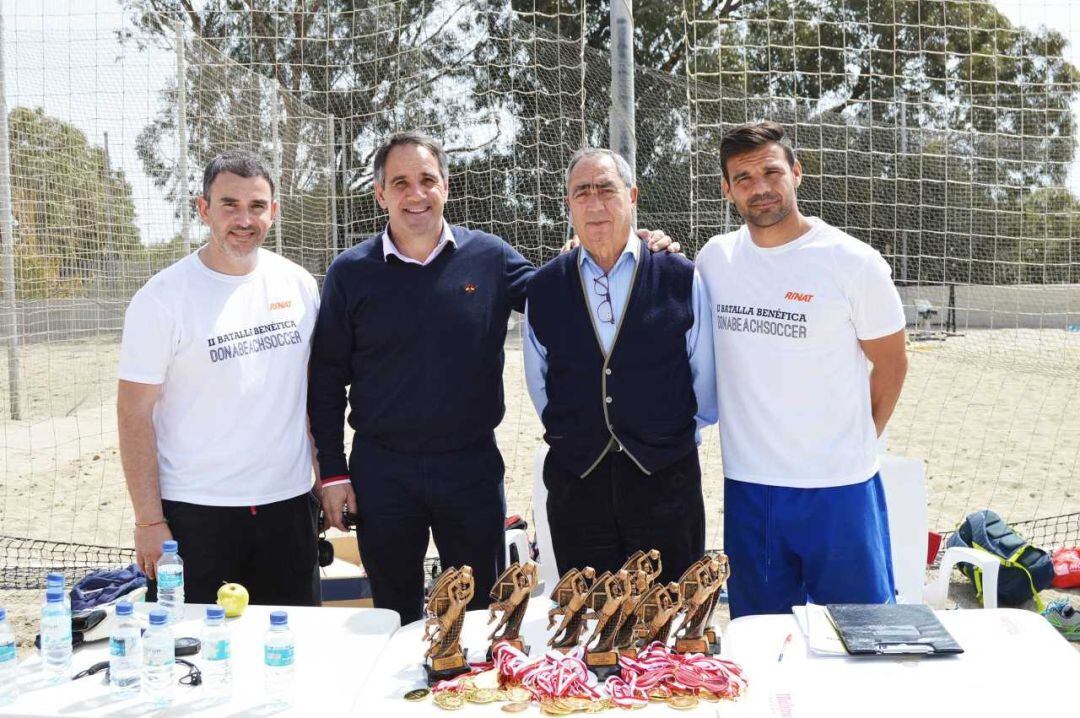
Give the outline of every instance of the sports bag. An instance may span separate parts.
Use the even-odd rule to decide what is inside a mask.
[[[1054,577],[1054,569],[1050,555],[1045,551],[1032,545],[1004,522],[999,515],[989,509],[970,513],[949,538],[947,546],[963,546],[984,551],[996,557],[1001,564],[998,580],[998,604],[1006,606],[1018,606],[1033,598],[1039,610],[1044,607],[1038,592],[1050,587]],[[970,564],[960,563],[959,567],[962,573],[974,582],[980,601],[983,595],[982,570]]]

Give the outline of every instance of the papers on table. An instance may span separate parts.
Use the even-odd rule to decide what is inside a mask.
[[[823,656],[849,656],[825,605],[808,604],[804,606],[792,606],[792,611],[812,653]]]

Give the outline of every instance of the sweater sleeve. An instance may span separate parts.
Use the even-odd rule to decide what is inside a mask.
[[[344,447],[344,421],[347,398],[345,389],[351,382],[351,361],[353,350],[353,332],[349,315],[347,298],[338,276],[342,266],[336,262],[328,269],[313,337],[309,366],[308,409],[311,431],[315,444],[321,477],[325,483],[349,474],[349,470]]]
[[[523,313],[525,309],[526,291],[528,282],[536,271],[535,266],[524,257],[508,243],[504,241],[505,273],[507,291],[511,306],[515,310]]]

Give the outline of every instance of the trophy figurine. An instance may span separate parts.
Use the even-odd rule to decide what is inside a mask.
[[[459,568],[448,568],[442,572],[430,592],[426,607],[428,616],[422,640],[430,641],[430,645],[425,654],[425,669],[429,687],[438,682],[470,671],[460,644],[461,634],[467,605],[474,595],[474,579],[471,567],[466,565]]]
[[[506,568],[497,580],[489,595],[493,601],[489,607],[489,626],[496,618],[499,611],[503,612],[500,620],[488,638],[491,642],[487,652],[487,660],[491,660],[493,647],[497,642],[505,641],[526,654],[530,651],[520,636],[521,626],[532,590],[536,585],[536,565],[531,562],[524,565],[515,562]]]
[[[586,605],[592,612],[585,618],[597,620],[593,632],[586,643],[585,663],[601,681],[612,675],[616,675],[621,671],[618,662],[619,654],[614,648],[614,640],[619,629],[623,605],[630,596],[630,577],[627,571],[621,569],[616,575],[606,571],[596,579],[586,599]]]
[[[719,654],[719,642],[710,624],[719,596],[719,592],[730,573],[727,556],[721,555],[717,557],[706,556],[691,565],[684,573],[679,582],[679,588],[682,598],[681,614],[685,615],[676,633],[675,651],[681,653]]]
[[[654,549],[646,553],[639,550],[629,557],[622,568],[629,576],[629,595],[624,601],[616,618],[616,627],[612,647],[621,654],[636,657],[637,652],[634,646],[638,619],[635,610],[639,601],[651,587],[662,570],[659,550]]]
[[[562,621],[548,642],[549,646],[564,653],[568,652],[579,644],[581,635],[585,627],[585,607],[588,594],[595,576],[594,568],[588,567],[582,570],[571,569],[564,574],[549,597],[557,606],[548,612],[548,630],[554,626],[558,617],[562,616]]]
[[[669,637],[674,619],[682,607],[682,599],[678,582],[671,582],[665,585],[657,583],[652,585],[639,600],[634,609],[634,648],[644,648],[657,641],[666,645]]]

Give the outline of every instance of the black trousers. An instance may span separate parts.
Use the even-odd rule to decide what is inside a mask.
[[[251,507],[217,507],[162,500],[164,513],[184,563],[185,601],[191,603],[215,603],[218,590],[223,582],[236,582],[246,586],[252,604],[275,605],[317,606],[321,604],[317,542],[318,501],[308,492],[287,500]],[[156,600],[156,583],[151,583],[148,600]]]
[[[696,449],[684,458],[648,476],[623,452],[610,453],[584,479],[562,468],[548,454],[542,475],[548,492],[547,513],[559,575],[572,568],[593,567],[598,572],[619,570],[633,551],[657,549],[661,552],[662,568],[661,581],[677,581],[689,566],[704,555],[705,520],[699,461]]]
[[[370,579],[374,606],[398,611],[403,625],[423,617],[424,601],[423,564],[431,530],[443,568],[469,565],[474,573],[475,591],[469,609],[483,609],[490,603],[489,592],[505,565],[504,530],[506,505],[503,480],[504,464],[493,437],[459,451],[427,455],[397,453],[357,437],[354,442],[350,465],[360,519],[358,534],[361,559]]]

